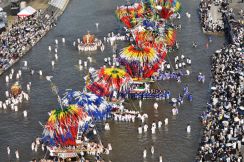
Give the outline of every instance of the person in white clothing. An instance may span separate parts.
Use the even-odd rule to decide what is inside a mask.
[[[157,127],[155,121],[153,121],[152,126],[153,127],[157,128],[155,127]]]
[[[112,147],[111,143],[108,143],[108,150],[111,151],[112,149]]]
[[[145,118],[142,114],[141,119],[142,123],[146,122],[145,121]]]
[[[140,110],[142,106],[142,101],[140,99],[139,101],[139,106]]]
[[[31,145],[31,148],[33,152],[35,148],[35,142],[33,141]]]
[[[151,153],[154,154],[154,146],[152,144],[151,149]]]
[[[19,153],[17,148],[15,152],[16,159],[19,159]]]
[[[11,149],[10,151],[10,146],[8,144],[7,149],[7,154],[10,155]]]
[[[138,133],[141,134],[142,134],[142,129],[141,124],[138,128]]]
[[[158,108],[158,103],[156,101],[154,104],[154,109],[157,110]]]
[[[174,107],[172,110],[172,114],[175,115],[176,115],[176,111]]]
[[[105,130],[110,130],[110,128],[109,123],[106,123],[105,126]]]
[[[156,127],[152,127],[151,130],[153,135],[154,134],[156,133]]]
[[[159,157],[159,162],[163,162],[163,159],[161,153]]]
[[[158,128],[161,128],[162,126],[162,121],[158,121]]]
[[[147,132],[148,128],[148,125],[146,124],[144,124],[144,132]]]
[[[168,126],[168,118],[165,118],[164,122],[166,127],[167,124]]]
[[[189,123],[187,126],[187,133],[190,133],[191,131],[191,127]]]
[[[147,152],[146,147],[143,152],[143,158],[146,158],[147,156]]]
[[[36,153],[38,149],[38,145],[36,143],[35,147],[34,151],[35,150]]]

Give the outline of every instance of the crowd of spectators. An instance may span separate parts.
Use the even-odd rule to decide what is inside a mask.
[[[38,12],[31,16],[20,18],[18,17],[15,23],[12,24],[7,31],[0,34],[0,74],[7,69],[21,57],[26,53],[26,51],[36,44],[55,24],[53,19],[48,15],[42,15]]]
[[[223,24],[222,18],[215,20],[213,18],[214,15],[213,14],[212,16],[210,11],[214,4],[216,6],[221,6],[219,10],[218,11],[221,16],[224,11],[225,10],[224,5],[226,4],[225,1],[226,0],[201,0],[199,8],[200,17],[201,21],[201,25],[204,31],[209,32],[219,32],[223,31],[224,27],[224,22]]]
[[[243,99],[244,81],[243,50],[236,45],[228,45],[227,47],[223,48],[214,54],[212,58],[212,69],[211,69],[213,78],[212,85],[211,100],[208,104],[208,109],[201,116],[204,127],[203,135],[198,153],[197,160],[199,162],[206,161],[210,161],[233,162],[231,161],[239,162],[243,162],[243,157],[241,153],[241,149],[243,149],[244,141],[244,103]]]
[[[244,143],[244,103],[243,99],[244,83],[244,74],[243,57],[244,59],[243,50],[244,52],[243,43],[243,25],[239,22],[235,20],[235,16],[232,9],[228,9],[228,5],[222,3],[222,12],[227,16],[227,20],[229,24],[229,30],[232,40],[231,44],[217,51],[212,58],[212,82],[210,103],[208,103],[207,110],[201,115],[201,119],[204,126],[203,135],[197,155],[196,161],[199,162],[205,161],[236,162],[242,162],[243,158],[242,151]],[[206,8],[200,12],[202,12],[202,24],[206,19],[204,14],[203,16],[203,11],[207,14],[210,8],[212,2],[207,0],[201,1],[200,8]]]

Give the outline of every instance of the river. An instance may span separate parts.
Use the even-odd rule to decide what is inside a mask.
[[[205,47],[208,37],[202,33],[200,26],[197,10],[199,0],[182,0],[182,13],[180,22],[183,28],[177,32],[177,39],[180,44],[180,50],[169,55],[165,60],[172,59],[177,54],[183,54],[192,59],[192,65],[190,69],[192,73],[189,77],[185,77],[180,84],[173,80],[158,82],[159,88],[170,89],[175,96],[181,93],[184,85],[188,84],[194,98],[192,103],[185,101],[184,105],[180,107],[178,116],[172,118],[171,107],[166,101],[159,101],[159,108],[157,112],[153,109],[153,100],[143,101],[143,112],[149,113],[149,119],[148,123],[151,124],[153,120],[157,121],[159,120],[163,121],[165,117],[169,117],[169,123],[168,127],[163,127],[153,136],[149,132],[146,134],[138,135],[137,130],[139,123],[129,123],[109,121],[111,130],[108,132],[104,132],[102,123],[98,123],[99,134],[104,144],[111,143],[113,147],[111,154],[104,159],[110,159],[114,162],[138,162],[145,161],[150,162],[157,161],[160,153],[163,157],[163,161],[168,162],[189,162],[194,161],[195,156],[201,137],[201,125],[199,121],[199,117],[208,101],[210,80],[210,57],[214,51],[223,46],[224,41],[224,37],[212,37],[213,42],[210,44],[208,49]],[[84,83],[83,77],[86,73],[85,70],[79,71],[76,67],[79,59],[86,60],[88,56],[93,57],[94,62],[92,66],[97,68],[103,65],[103,58],[112,55],[111,48],[107,44],[103,53],[99,51],[90,53],[80,53],[72,45],[73,41],[80,37],[89,31],[101,39],[109,32],[118,30],[119,24],[114,15],[114,11],[117,5],[125,4],[125,1],[119,0],[72,0],[64,13],[58,21],[57,27],[50,31],[23,59],[28,61],[29,66],[36,70],[43,69],[43,75],[53,75],[53,81],[59,88],[60,95],[68,88],[79,90],[83,89]],[[30,94],[30,100],[21,104],[17,113],[10,110],[0,110],[0,162],[15,161],[14,153],[14,149],[18,147],[20,154],[20,161],[25,162],[34,158],[40,158],[45,155],[40,150],[36,153],[31,151],[31,144],[36,136],[40,136],[42,132],[42,128],[38,121],[45,123],[48,117],[48,111],[58,106],[57,100],[54,94],[51,92],[50,85],[45,78],[37,75],[30,75],[28,71],[22,70],[22,77],[19,81],[22,85],[26,85],[29,81],[32,82],[32,88]],[[58,48],[58,55],[59,57],[53,70],[50,61],[54,59],[54,52],[48,52],[48,45],[53,44],[57,37],[60,41]],[[10,87],[11,83],[6,86],[5,81],[5,75],[10,73],[8,72],[0,77],[0,100],[4,100],[4,91]],[[146,160],[143,160],[142,153],[145,146],[148,150],[153,143],[155,148],[155,152],[154,156],[149,155]],[[196,79],[198,72],[204,73],[206,77],[205,85],[198,83]],[[188,123],[191,123],[192,131],[189,136],[185,130]],[[6,149],[7,145],[10,145],[12,152],[11,157],[8,157]],[[23,66],[23,62],[21,61],[13,67],[16,70]],[[198,48],[192,48],[192,41],[198,41]],[[24,118],[22,113],[23,109],[28,111],[28,117]],[[185,15],[186,11],[192,14],[189,20]],[[62,36],[66,38],[66,43],[62,45],[61,40]],[[95,23],[99,21],[99,29],[97,32]],[[132,109],[132,104],[127,102],[125,105]],[[123,47],[126,43],[120,43],[119,48]],[[138,106],[138,101],[133,101],[134,105]]]

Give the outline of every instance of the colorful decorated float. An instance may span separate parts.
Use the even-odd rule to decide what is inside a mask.
[[[92,73],[89,73],[89,76],[86,77],[90,79],[87,82],[86,88],[90,91],[99,96],[104,96],[110,101],[118,101],[124,98],[123,94],[128,90],[129,86],[132,82],[132,78],[130,76],[125,70],[117,68],[112,67],[110,68],[103,67],[98,70]]]
[[[68,90],[62,99],[62,103],[66,106],[75,104],[82,108],[83,110],[84,111],[88,113],[88,114],[94,121],[99,120],[105,120],[110,117],[110,114],[112,110],[112,107],[104,98],[91,93],[86,92],[82,92],[78,91]]]
[[[95,35],[91,35],[88,31],[88,33],[82,37],[82,42],[78,44],[78,50],[81,51],[95,51],[99,48],[101,48],[102,51],[104,47],[104,45],[102,43],[102,41],[97,39],[96,37],[95,39]]]
[[[11,95],[14,97],[16,97],[21,94],[22,90],[21,85],[20,87],[19,83],[16,82],[16,83],[11,86]]]
[[[147,78],[150,78],[153,74],[155,72],[158,70],[166,54],[166,52],[161,54],[157,52],[154,48],[149,47],[141,48],[136,47],[132,45],[129,46],[124,48],[120,53],[120,55],[118,59],[121,65],[123,65],[128,73],[132,76],[134,80],[143,80]]]

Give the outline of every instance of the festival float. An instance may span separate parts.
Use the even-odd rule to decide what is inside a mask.
[[[69,158],[76,157],[82,152],[81,147],[83,147],[83,143],[82,141],[84,137],[84,136],[89,130],[89,126],[91,122],[91,117],[89,117],[87,113],[83,111],[83,109],[76,105],[70,105],[68,106],[63,108],[56,109],[51,111],[49,118],[47,122],[44,126],[43,137],[42,135],[41,142],[45,145],[46,145],[51,157]]]
[[[151,47],[155,48],[158,52],[162,52],[166,51],[166,47],[171,47],[175,45],[176,39],[176,30],[170,25],[162,21],[154,22],[147,20],[143,20],[143,24],[137,28],[133,29],[131,32],[135,40],[136,45],[140,47]]]
[[[95,51],[99,48],[100,48],[102,52],[104,49],[104,45],[103,45],[101,40],[97,40],[99,39],[95,38],[95,35],[92,35],[88,32],[87,34],[83,36],[82,41],[82,42],[78,44],[78,50],[81,51]]]
[[[116,8],[115,14],[118,20],[124,24],[128,29],[132,28],[138,23],[138,19],[143,17],[144,9],[142,3],[135,3],[131,5],[124,5]]]
[[[95,147],[90,148],[91,145],[87,134],[91,131],[96,129],[94,123],[99,120],[106,120],[111,115],[114,108],[119,105],[123,107],[121,103],[128,93],[140,93],[149,90],[149,82],[153,82],[152,78],[157,72],[159,68],[163,63],[167,53],[167,47],[171,47],[175,44],[176,30],[166,21],[173,17],[180,9],[180,3],[176,0],[146,0],[148,1],[138,3],[130,4],[118,7],[115,12],[118,20],[124,24],[128,35],[132,37],[134,44],[122,49],[117,60],[124,69],[104,66],[97,70],[89,70],[88,74],[85,78],[86,85],[84,92],[69,90],[66,91],[63,98],[60,101],[60,108],[51,111],[48,121],[44,126],[43,135],[41,139],[42,143],[46,145],[51,157],[59,157],[63,159],[82,156],[84,152],[89,154],[104,153],[104,148],[101,144],[91,144]],[[99,48],[104,49],[102,42],[89,33],[83,36],[82,42],[78,44],[79,51],[94,51]],[[17,85],[10,89],[13,95],[18,95],[22,90]],[[122,113],[131,113],[129,112],[119,112]]]
[[[142,81],[146,82],[150,81],[150,77],[158,70],[162,63],[167,52],[159,53],[152,47],[147,47],[141,48],[131,45],[130,46],[123,48],[118,59],[120,63],[120,65],[124,66],[126,70],[133,79],[135,81]]]
[[[160,50],[166,46],[170,47],[174,46],[175,42],[176,32],[174,28],[166,21],[171,18],[178,13],[181,7],[180,3],[176,0],[161,0],[157,1],[149,0],[144,2],[131,4],[130,5],[117,7],[116,14],[117,18],[123,23],[128,30],[126,31],[133,35],[133,37],[137,43],[141,43],[136,45],[140,47],[141,44],[147,47],[152,47],[156,49],[156,50]],[[140,37],[139,42],[138,41],[138,37]]]
[[[11,86],[11,94],[13,97],[17,97],[18,96],[22,93],[22,89],[20,85],[18,85],[20,84],[16,82],[16,83]]]
[[[171,18],[171,17],[175,17],[175,13],[176,14],[180,11],[181,7],[181,5],[179,1],[177,0],[159,0],[156,2],[157,1],[153,1],[151,2],[152,6],[157,9],[156,13],[160,16],[159,17],[165,20],[167,20]]]
[[[66,106],[71,105],[77,105],[83,109],[92,119],[94,121],[101,120],[105,120],[110,117],[111,111],[112,111],[112,107],[104,98],[91,93],[78,91],[77,91],[70,90],[66,91],[63,98],[62,99],[62,104]]]
[[[169,47],[173,47],[175,45],[176,41],[176,33],[175,29],[169,26],[165,28],[165,44]]]
[[[111,67],[109,68],[103,67],[91,73],[89,72],[88,76],[86,76],[86,83],[87,81],[86,87],[88,90],[97,95],[106,97],[107,100],[116,102],[119,101],[123,100],[124,97],[125,99],[125,94],[129,89],[132,82],[132,78],[130,76],[125,70],[118,68]]]
[[[168,21],[170,19],[179,12],[181,5],[177,0],[148,0],[143,2],[131,4],[124,6],[117,7],[116,14],[118,18],[125,26],[127,34],[131,36],[131,45],[127,47],[123,48],[118,59],[119,63],[123,66],[133,79],[134,81],[143,83],[151,81],[150,77],[157,75],[157,71],[163,64],[168,50],[172,49],[175,45],[176,41],[176,32],[174,28]],[[147,87],[140,83],[135,87]],[[144,88],[140,88],[139,91]],[[143,6],[142,8],[139,6]]]

